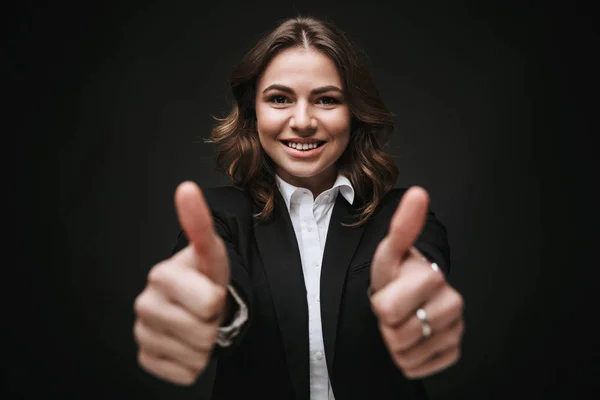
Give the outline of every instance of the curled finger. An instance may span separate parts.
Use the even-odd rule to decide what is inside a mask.
[[[140,351],[138,355],[138,362],[143,369],[157,377],[181,385],[191,385],[196,379],[198,375],[198,371],[189,368],[167,358],[161,358],[149,353],[142,351]]]
[[[199,351],[186,345],[176,338],[164,334],[153,330],[142,322],[138,320],[134,327],[134,334],[140,350],[153,355],[158,358],[165,358],[175,360],[179,363],[193,370],[203,370],[207,363],[209,356],[209,351]]]

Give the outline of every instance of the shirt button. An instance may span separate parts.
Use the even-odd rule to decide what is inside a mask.
[[[317,352],[316,354],[316,358],[319,360],[320,360],[324,357],[323,356],[322,352]]]
[[[314,262],[314,266],[318,268],[319,266],[319,262]]]
[[[311,226],[310,228],[309,226],[307,230],[309,231],[307,232],[309,232],[313,231],[312,230]]]
[[[320,296],[317,296],[316,299],[317,302],[320,302]]]

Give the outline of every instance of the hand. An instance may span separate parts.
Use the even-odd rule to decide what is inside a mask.
[[[443,272],[433,266],[413,245],[423,227],[427,213],[429,200],[427,192],[419,187],[412,187],[404,195],[391,221],[389,232],[377,247],[372,264],[371,287],[375,294],[370,298],[374,313],[378,316],[380,332],[394,361],[408,378],[422,378],[444,369],[458,361],[460,354],[460,342],[465,328],[462,315],[463,301],[462,296],[446,282]],[[430,335],[417,316],[417,310],[425,310]]]
[[[137,316],[134,326],[134,335],[139,347],[138,362],[149,373],[174,383],[185,385],[192,384],[207,365],[217,336],[217,330],[222,320],[229,279],[229,265],[225,245],[214,229],[211,215],[198,186],[190,182],[185,182],[179,185],[175,193],[175,202],[179,221],[189,240],[189,245],[168,259],[156,264],[149,273],[147,286],[136,299],[134,307]]]

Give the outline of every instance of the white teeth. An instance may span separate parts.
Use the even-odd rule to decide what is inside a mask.
[[[286,142],[287,146],[298,150],[309,150],[318,147],[318,144],[314,142],[312,143],[304,143]]]

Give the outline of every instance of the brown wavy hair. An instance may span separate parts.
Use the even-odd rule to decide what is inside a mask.
[[[357,226],[366,222],[373,214],[384,195],[393,188],[398,176],[398,170],[392,157],[383,150],[394,127],[392,116],[384,104],[369,72],[362,54],[340,29],[328,21],[311,17],[299,17],[283,20],[271,31],[261,38],[232,71],[230,82],[232,92],[236,102],[231,112],[225,118],[215,118],[218,122],[207,141],[218,145],[217,168],[229,176],[234,186],[249,192],[254,201],[262,210],[253,216],[259,220],[267,220],[273,213],[276,195],[275,164],[264,151],[259,141],[256,125],[255,105],[256,87],[258,79],[270,61],[282,50],[294,47],[312,48],[322,52],[334,61],[343,82],[345,95],[352,117],[349,144],[337,162],[337,170],[351,181],[360,204],[358,220],[347,226]]]

